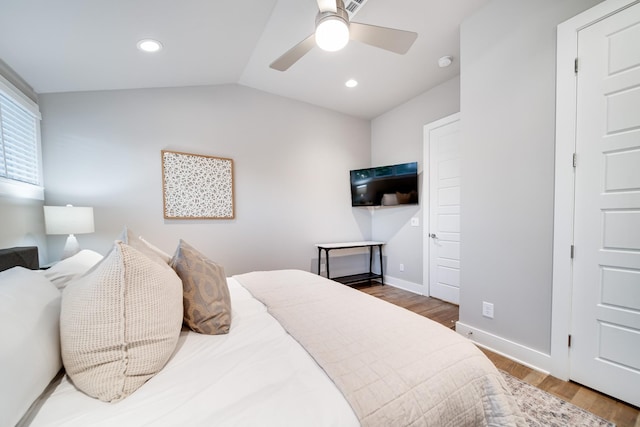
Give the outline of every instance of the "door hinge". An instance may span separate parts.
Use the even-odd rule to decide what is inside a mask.
[[[574,249],[574,245],[571,245],[570,250],[570,256],[572,260],[574,258],[574,254],[575,250]]]
[[[577,56],[574,60],[574,73],[577,74],[578,72],[578,60]]]
[[[571,347],[572,336],[569,333],[568,338],[568,347]]]
[[[577,164],[577,157],[576,153],[573,153],[572,160],[572,164],[573,168],[575,168]]]

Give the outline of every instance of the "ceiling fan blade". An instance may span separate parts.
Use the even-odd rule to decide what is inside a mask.
[[[326,12],[331,12],[336,13],[337,11],[337,1],[335,0],[317,0],[318,8],[321,13]]]
[[[296,45],[270,64],[270,68],[280,71],[285,71],[312,49],[315,45],[315,34],[312,34],[304,40]]]
[[[407,31],[365,24],[352,22],[350,24],[350,38],[357,41],[400,54],[405,54],[409,49],[417,38],[418,34],[414,32]]]

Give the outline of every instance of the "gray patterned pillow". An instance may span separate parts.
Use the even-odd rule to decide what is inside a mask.
[[[183,286],[184,323],[195,332],[212,335],[228,333],[231,322],[231,305],[228,287],[223,267],[210,260],[181,239],[179,245],[170,264],[182,280]]]

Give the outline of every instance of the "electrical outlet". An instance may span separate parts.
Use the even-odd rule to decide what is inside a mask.
[[[320,266],[320,272],[325,272],[326,270],[326,266],[323,262]]]
[[[482,315],[485,317],[490,318],[494,318],[494,305],[493,303],[485,302],[483,301],[482,311]]]
[[[405,267],[404,264],[400,264],[399,266],[399,270],[400,272],[404,272]]]
[[[414,227],[418,227],[419,225],[419,219],[418,217],[415,217],[411,218],[411,226]]]

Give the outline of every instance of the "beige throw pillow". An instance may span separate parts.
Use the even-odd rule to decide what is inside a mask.
[[[111,402],[121,400],[132,393],[163,368],[175,349],[182,324],[182,283],[170,266],[150,260],[143,253],[117,240],[115,245],[105,258],[83,277],[68,284],[63,293],[60,319],[62,358],[67,373],[76,387],[92,397]]]
[[[195,332],[212,335],[228,333],[231,322],[231,305],[228,287],[223,267],[208,259],[194,248],[181,239],[179,245],[173,258],[171,264],[183,282],[184,323]]]

